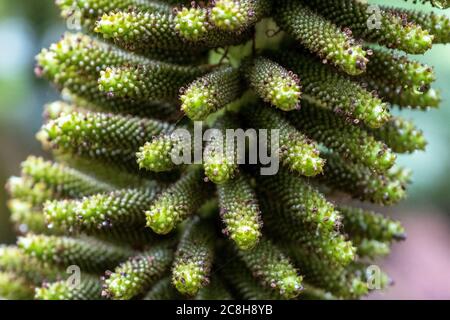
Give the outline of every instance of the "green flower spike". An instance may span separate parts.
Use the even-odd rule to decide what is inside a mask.
[[[193,82],[185,89],[180,98],[181,102],[182,102],[181,109],[191,120],[203,120],[209,115],[224,107],[231,102],[237,99],[242,92],[242,86],[239,71],[230,66],[225,66],[217,69]]]
[[[310,51],[316,54],[322,59],[329,62],[350,75],[355,75],[360,74],[365,71],[367,62],[366,53],[361,46],[356,44],[356,41],[352,38],[348,32],[342,31],[336,26],[321,16],[317,14],[299,1],[293,0],[285,0],[275,6],[275,19],[278,25],[290,35]]]
[[[353,125],[341,117],[337,117],[333,112],[319,107],[305,101],[301,111],[290,114],[287,117],[298,130],[304,133],[309,137],[323,144],[328,148],[337,153],[345,159],[365,165],[374,170],[384,172],[394,165],[396,158],[395,154],[382,142],[378,141],[366,131],[357,126]]]
[[[173,258],[173,253],[167,244],[161,244],[151,248],[144,252],[131,258],[127,261],[121,264],[112,271],[105,272],[105,278],[103,287],[102,296],[117,300],[128,300],[140,295],[145,294],[168,270]]]
[[[96,272],[100,272],[108,268],[113,267],[133,254],[132,250],[102,242],[97,240],[84,238],[79,239],[75,238],[38,235],[29,235],[19,238],[18,245],[24,253],[45,263],[51,263],[66,268],[71,265],[78,265],[82,270]]]
[[[208,224],[203,222],[197,218],[193,218],[186,226],[181,236],[180,242],[175,254],[175,259],[172,268],[172,282],[175,287],[181,294],[189,296],[195,296],[200,289],[208,285],[210,281],[210,275],[214,251],[214,235],[213,228]]]
[[[338,115],[350,118],[357,122],[363,121],[367,126],[377,128],[386,122],[390,117],[387,105],[374,94],[368,91],[362,86],[335,72],[328,66],[322,64],[309,56],[303,54],[292,52],[287,53],[275,54],[275,59],[283,65],[301,76],[303,89],[303,100],[311,100],[326,109],[334,111]]]
[[[300,105],[301,88],[299,79],[297,75],[287,70],[275,62],[263,57],[259,57],[248,62],[248,67],[244,69],[245,74],[251,88],[266,102],[284,111],[290,111],[294,109],[298,109]]]
[[[384,174],[373,172],[368,168],[361,165],[352,165],[347,163],[341,158],[334,154],[324,154],[327,163],[324,169],[324,174],[321,178],[325,183],[333,187],[349,193],[354,197],[364,201],[370,201],[374,203],[387,205],[397,203],[407,195],[405,191],[407,183],[401,172],[397,172],[392,170]]]
[[[100,279],[98,277],[82,274],[81,276],[80,283],[71,283],[67,280],[50,283],[44,283],[41,288],[36,288],[35,297],[38,300],[96,300],[101,299],[101,294],[102,288]]]
[[[385,142],[394,152],[401,153],[410,153],[416,150],[425,150],[427,143],[423,134],[422,130],[418,129],[412,121],[409,121],[399,117],[390,118],[392,119],[379,129],[369,129],[369,132],[376,138]]]
[[[147,225],[155,232],[159,234],[166,234],[174,230],[177,225],[195,212],[205,200],[208,193],[208,188],[206,188],[202,179],[202,173],[200,168],[195,168],[182,177],[182,178],[160,194],[145,213],[147,220]]]
[[[215,0],[209,10],[209,19],[214,26],[222,30],[235,31],[239,32],[239,31],[249,27],[257,22],[262,18],[269,14],[271,7],[271,2],[267,0]]]
[[[112,191],[114,187],[95,178],[62,164],[55,163],[50,161],[46,161],[42,158],[38,157],[30,156],[22,164],[22,176],[32,181],[36,184],[43,184],[54,193],[62,197],[71,197],[75,198],[100,192]]]
[[[378,10],[370,10],[369,4],[361,2],[357,0],[343,0],[338,2],[331,0],[310,0],[306,4],[315,10],[341,27],[350,29],[354,35],[367,41],[376,42],[389,48],[398,49],[413,54],[421,54],[431,48],[434,37],[420,26],[408,21],[401,16],[390,12],[385,12],[378,7]]]
[[[230,237],[235,243],[240,250],[248,250],[254,247],[258,242],[261,237],[261,232],[262,224],[259,207],[255,192],[253,191],[248,178],[241,174],[236,178],[225,183],[217,186],[219,199],[220,210],[220,214],[225,225],[224,233]]]
[[[0,296],[2,299],[15,300],[31,300],[33,297],[33,288],[27,280],[13,273],[5,272],[0,272]]]
[[[284,253],[270,241],[266,239],[262,239],[256,247],[249,251],[238,251],[239,256],[250,270],[260,281],[266,288],[270,288],[287,300],[297,297],[303,289],[302,284],[302,278]]]
[[[279,130],[279,145],[278,150],[271,150],[272,154],[278,152],[282,164],[289,168],[290,170],[306,176],[314,176],[322,172],[324,164],[324,160],[319,157],[319,152],[315,143],[305,136],[287,121],[283,117],[280,113],[264,105],[254,106],[244,109],[244,115],[249,123],[254,127],[268,130],[268,136],[274,133],[273,130]]]

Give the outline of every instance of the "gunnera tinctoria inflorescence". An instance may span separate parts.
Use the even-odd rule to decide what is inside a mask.
[[[22,163],[21,176],[8,180],[9,205],[19,236],[16,246],[0,247],[0,296],[21,299],[305,299],[360,298],[375,288],[367,271],[373,259],[388,254],[392,242],[405,239],[405,231],[400,223],[386,216],[354,206],[357,201],[389,206],[403,200],[410,177],[409,171],[395,165],[396,154],[423,150],[427,144],[421,131],[410,121],[390,114],[390,107],[423,110],[439,107],[440,93],[430,86],[435,79],[433,68],[409,58],[406,54],[423,54],[435,43],[450,42],[450,20],[443,15],[373,5],[357,0],[215,0],[202,2],[133,0],[55,0],[65,19],[84,33],[72,30],[37,56],[36,74],[50,81],[61,93],[61,100],[45,106],[43,127],[36,136],[52,154],[55,162],[31,156]],[[267,172],[268,160],[247,161],[256,151],[250,147],[256,140],[278,164],[274,172]],[[227,133],[244,133],[245,146],[225,143]],[[215,134],[212,139],[191,139],[199,125]],[[391,284],[389,276],[378,272],[376,290]],[[80,273],[75,285],[66,279],[70,269]],[[449,6],[449,1],[422,1],[441,8]],[[181,153],[184,160],[200,154],[201,161],[173,161]]]

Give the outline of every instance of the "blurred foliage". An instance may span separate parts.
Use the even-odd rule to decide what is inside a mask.
[[[56,98],[56,93],[46,82],[36,79],[33,74],[34,56],[43,47],[58,39],[65,27],[52,0],[16,0],[14,1],[0,1],[0,42],[2,49],[0,53],[0,142],[2,149],[0,156],[0,186],[4,186],[7,176],[19,173],[19,163],[29,154],[38,154],[42,152],[33,136],[40,126],[42,105]],[[450,66],[448,59],[450,55],[450,47],[436,45],[432,50],[423,56],[417,56],[418,59],[435,67],[438,80],[434,85],[443,91],[443,102],[440,110],[428,113],[414,112],[403,110],[398,112],[406,117],[415,119],[417,125],[423,129],[429,143],[426,153],[420,152],[411,157],[400,157],[400,162],[414,170],[414,184],[410,191],[410,196],[404,205],[409,206],[415,205],[439,207],[450,213],[450,198],[447,193],[450,188],[450,151],[448,147],[450,136]],[[8,213],[6,209],[4,188],[0,187],[0,242],[11,241],[13,236],[8,220]],[[393,0],[373,0],[374,3],[392,5]],[[412,4],[397,0],[394,4],[412,8]],[[450,10],[442,11],[450,16]],[[423,6],[427,10],[431,10],[429,6]]]

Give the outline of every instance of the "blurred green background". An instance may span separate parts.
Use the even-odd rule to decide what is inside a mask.
[[[57,93],[46,81],[36,79],[33,72],[34,57],[42,47],[46,47],[58,39],[65,29],[65,24],[59,17],[57,9],[52,0],[0,0],[0,146],[0,186],[3,186],[9,176],[19,173],[19,164],[28,154],[42,154],[40,147],[34,136],[41,124],[41,112],[44,104],[57,98]],[[423,129],[429,144],[426,151],[400,157],[399,161],[413,170],[414,183],[409,192],[409,198],[395,209],[401,219],[407,215],[422,217],[431,212],[435,213],[429,217],[439,216],[444,225],[448,224],[450,208],[450,152],[449,148],[450,134],[450,46],[437,45],[424,56],[419,56],[416,58],[435,67],[438,81],[434,85],[443,91],[443,102],[440,109],[424,112],[405,110],[398,112],[405,117],[414,119],[419,127]],[[14,235],[8,220],[4,188],[0,187],[0,243],[14,242]],[[370,2],[410,7],[414,6],[401,0],[393,1],[375,1]],[[430,6],[416,6],[430,11]],[[439,12],[450,15],[450,10]],[[443,234],[450,235],[449,227]]]

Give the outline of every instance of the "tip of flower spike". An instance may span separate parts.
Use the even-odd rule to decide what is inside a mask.
[[[66,300],[70,294],[70,288],[67,284],[66,281],[59,281],[57,282],[48,284],[44,284],[42,287],[38,288],[35,289],[35,298],[41,300]]]
[[[209,18],[212,23],[218,28],[224,30],[230,31],[234,31],[238,30],[244,26],[248,18],[248,12],[241,5],[240,1],[230,0],[216,0],[213,6],[210,10]]]
[[[181,102],[182,102],[181,109],[190,119],[195,121],[204,119],[212,112],[209,100],[209,93],[208,89],[203,86],[191,85],[180,98]]]
[[[205,174],[209,180],[216,184],[222,184],[228,181],[233,178],[235,174],[237,169],[237,165],[233,162],[226,159],[218,155],[214,155],[211,157],[205,157],[204,162],[204,168]]]
[[[126,97],[132,95],[136,95],[140,93],[134,91],[138,89],[133,82],[136,80],[133,74],[125,69],[116,68],[112,68],[108,67],[100,72],[100,76],[98,80],[98,87],[100,91],[117,96],[122,97]]]
[[[122,12],[118,11],[120,12],[105,13],[96,23],[94,30],[94,32],[102,34],[103,37],[107,39],[120,37],[124,39],[133,38],[133,36],[136,32],[136,25],[138,22],[141,14],[133,12]]]
[[[157,137],[151,142],[147,142],[144,146],[140,147],[139,151],[136,155],[138,164],[140,168],[144,168],[151,171],[156,172],[163,172],[173,170],[174,164],[171,158],[172,151],[174,147],[173,141],[169,138],[163,137]]]
[[[299,108],[299,104],[301,92],[300,86],[298,84],[295,80],[289,77],[283,77],[275,77],[271,80],[269,85],[271,89],[269,93],[268,98],[269,102],[278,108],[284,111],[290,111]]]
[[[369,61],[366,57],[366,51],[360,46],[354,46],[349,49],[341,53],[336,57],[333,58],[338,62],[338,66],[349,75],[359,75],[365,72],[367,65]]]
[[[303,290],[302,281],[303,280],[301,276],[291,275],[292,276],[287,276],[280,280],[279,286],[280,290],[280,294],[288,299],[292,299],[298,296],[301,292]]]
[[[37,72],[36,72],[39,77],[43,75],[51,79],[53,79],[60,71],[61,67],[60,63],[57,58],[57,54],[55,52],[45,49],[44,49],[36,56],[37,66],[36,68]]]
[[[46,259],[50,258],[56,254],[55,249],[52,244],[53,237],[48,237],[36,235],[26,235],[28,236],[18,238],[17,244],[20,249],[25,253],[34,257],[37,257],[41,259]]]
[[[323,171],[323,168],[325,164],[325,160],[319,157],[319,152],[314,146],[310,145],[296,145],[295,140],[292,145],[288,145],[287,150],[284,152],[286,156],[285,162],[287,163],[291,170],[295,171],[303,175],[308,177],[315,176]]]
[[[194,263],[190,263],[186,264],[181,263],[181,264],[176,265],[172,271],[172,283],[180,293],[190,296],[194,296],[203,285],[203,276],[202,269]]]
[[[188,8],[184,7],[182,10],[178,11],[174,20],[176,29],[182,37],[188,40],[193,41],[197,41],[202,39],[204,35],[207,31],[208,24],[207,23],[207,10],[200,8]]]
[[[350,290],[353,296],[358,297],[360,297],[366,295],[368,292],[368,284],[365,282],[357,278],[354,278],[351,283],[351,287]]]
[[[67,200],[63,200],[59,201],[48,201],[44,204],[43,213],[47,222],[49,226],[56,225],[60,225],[73,226],[76,222],[77,218],[76,217],[75,209],[76,205],[73,201]]]
[[[163,235],[167,234],[172,231],[176,227],[176,223],[175,219],[178,215],[177,209],[168,201],[164,201],[160,202],[156,202],[149,210],[144,213],[146,214],[147,226],[150,227],[155,233]]]
[[[428,31],[418,27],[412,28],[408,26],[406,28],[407,31],[403,38],[402,43],[405,51],[409,53],[416,54],[420,54],[424,53],[432,47],[434,36],[428,33]]]
[[[255,247],[256,244],[258,243],[261,236],[261,233],[257,224],[255,225],[248,224],[243,226],[242,223],[237,227],[235,228],[233,233],[230,235],[231,239],[235,242],[238,248],[242,250],[249,250]]]
[[[108,275],[107,279],[105,279],[104,288],[102,295],[113,299],[124,300],[129,300],[133,298],[135,293],[133,289],[136,284],[137,280],[135,275],[123,272],[115,272]]]

